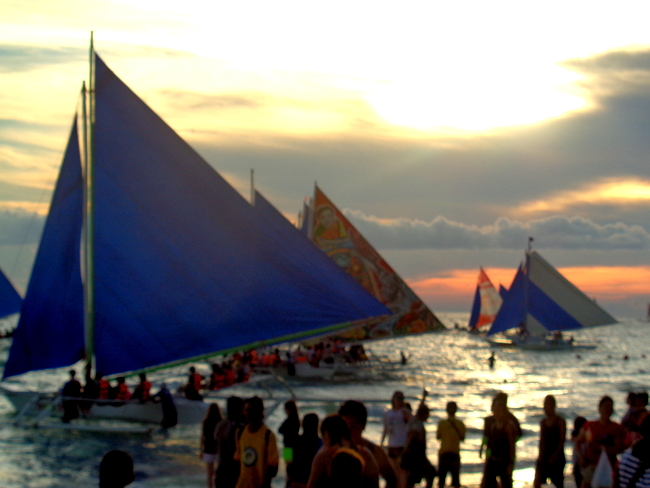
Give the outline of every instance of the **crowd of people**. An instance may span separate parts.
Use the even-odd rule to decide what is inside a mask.
[[[426,421],[429,417],[429,409],[426,404],[427,392],[423,389],[422,398],[415,412],[399,390],[393,394],[390,408],[384,416],[384,428],[379,446],[363,436],[369,414],[363,403],[351,399],[343,403],[336,414],[320,420],[315,413],[308,413],[301,420],[295,401],[285,402],[286,419],[279,428],[282,449],[278,449],[277,437],[264,423],[264,404],[259,397],[244,399],[232,396],[227,401],[227,415],[223,418],[217,404],[210,405],[202,426],[200,454],[206,466],[208,488],[269,488],[282,458],[286,465],[286,488],[377,488],[382,477],[387,488],[410,488],[423,481],[431,488],[437,476],[439,488],[444,488],[448,475],[454,488],[461,487],[461,444],[465,439],[466,427],[456,416],[458,408],[454,401],[446,404],[447,417],[438,422],[436,436],[440,443],[437,469],[427,457]],[[650,421],[647,392],[628,395],[629,408],[620,424],[611,420],[614,404],[611,396],[602,397],[598,406],[599,418],[590,421],[578,416],[572,432],[574,477],[577,487],[646,488],[650,485]],[[508,395],[500,391],[492,400],[490,417],[485,417],[480,455],[485,458],[481,488],[511,488],[516,458],[516,442],[522,435],[520,424],[508,407]],[[544,417],[540,422],[539,451],[535,469],[534,488],[538,488],[549,481],[558,488],[564,487],[565,453],[567,422],[557,412],[556,397],[548,394],[543,403]],[[121,453],[112,456],[128,465],[125,470],[114,470],[126,484],[104,485],[122,488],[132,481],[133,464]]]

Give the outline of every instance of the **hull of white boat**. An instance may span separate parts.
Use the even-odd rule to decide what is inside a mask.
[[[142,404],[138,401],[117,403],[102,405],[96,404],[92,406],[87,416],[89,418],[160,424],[163,418],[161,403],[146,403]],[[29,415],[33,415],[52,405],[55,395],[0,387],[3,393],[12,404],[17,412],[21,412],[27,405],[31,403]],[[178,424],[184,425],[201,424],[210,403],[190,400],[183,398],[175,398],[174,400],[178,416]],[[63,414],[58,410],[53,410],[58,414]]]
[[[494,346],[510,348],[517,348],[525,350],[546,351],[563,351],[580,350],[595,349],[598,344],[565,340],[539,339],[497,339],[487,338],[488,342]]]

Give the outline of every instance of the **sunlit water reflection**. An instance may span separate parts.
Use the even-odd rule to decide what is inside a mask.
[[[403,389],[415,407],[421,389],[424,385],[431,392],[427,402],[432,411],[428,426],[429,457],[436,462],[438,443],[435,438],[435,424],[443,417],[446,401],[456,401],[459,406],[458,416],[468,426],[468,437],[462,448],[463,469],[461,479],[462,484],[478,484],[482,467],[478,454],[483,418],[488,415],[491,398],[498,390],[509,393],[509,406],[521,422],[524,434],[517,446],[517,486],[529,486],[537,453],[539,423],[543,415],[541,408],[544,395],[556,394],[559,411],[571,425],[577,415],[595,418],[598,399],[606,393],[615,399],[615,419],[620,419],[625,410],[624,401],[627,391],[645,389],[650,383],[650,365],[644,356],[647,352],[647,337],[650,325],[633,320],[626,320],[619,325],[574,333],[576,339],[600,342],[596,350],[569,352],[529,352],[518,350],[497,350],[494,370],[488,367],[491,347],[483,340],[459,331],[374,343],[368,347],[376,355],[398,360],[400,349],[412,355],[408,364],[391,375],[369,380],[342,380],[334,383],[316,382],[291,383],[297,397],[320,400],[298,403],[302,414],[313,410],[322,415],[335,412],[341,400],[352,398],[366,401],[370,414],[367,437],[378,442],[381,434],[381,417],[394,390]],[[6,399],[0,395],[0,478],[4,487],[51,487],[96,486],[98,465],[104,453],[111,449],[124,449],[133,455],[138,477],[133,487],[205,487],[203,466],[198,457],[199,427],[176,427],[166,436],[159,432],[146,436],[44,430],[12,425],[12,408]],[[46,389],[60,386],[66,376],[64,370],[27,375],[13,382],[25,387]],[[282,408],[278,408],[267,418],[267,424],[276,431],[283,418]],[[0,366],[6,361],[9,341],[0,342]],[[278,398],[287,393],[279,385],[268,385]],[[267,395],[263,389],[241,390],[244,395]],[[466,321],[467,316],[448,314],[445,319],[451,323],[455,320]],[[285,486],[280,475],[273,486]],[[570,459],[571,447],[567,443],[566,456]]]

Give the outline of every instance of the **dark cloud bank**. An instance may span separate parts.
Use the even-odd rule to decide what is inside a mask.
[[[609,250],[638,250],[650,248],[650,233],[641,226],[618,223],[601,225],[581,217],[564,217],[560,216],[523,222],[501,217],[489,226],[475,226],[452,221],[440,216],[428,222],[416,220],[396,219],[387,223],[358,211],[346,209],[344,213],[365,237],[376,246],[383,249],[521,249],[525,244],[529,236],[536,237],[535,247],[577,250],[582,249]]]

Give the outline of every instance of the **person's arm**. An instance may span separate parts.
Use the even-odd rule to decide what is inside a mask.
[[[378,466],[379,472],[381,476],[385,481],[385,488],[397,488],[397,478],[394,470],[391,464],[387,455],[381,447],[376,446],[372,451]]]
[[[575,441],[575,450],[577,454],[578,462],[579,466],[584,466],[584,462],[585,458],[584,453],[584,447],[586,443],[586,436],[585,432],[587,425],[586,423],[581,429]]]
[[[322,450],[316,454],[312,463],[310,476],[307,484],[307,488],[318,488],[322,486],[323,482],[326,477],[326,457],[325,452]]]
[[[439,441],[442,437],[441,432],[441,426],[444,420],[440,420],[437,427],[436,437]]]
[[[479,450],[479,458],[482,458],[483,450],[487,443],[487,431],[486,433],[487,417],[484,421],[483,435],[482,437],[481,444]]]
[[[383,430],[380,442],[380,446],[383,446],[384,441],[388,433],[387,417],[385,413],[383,420]]]

